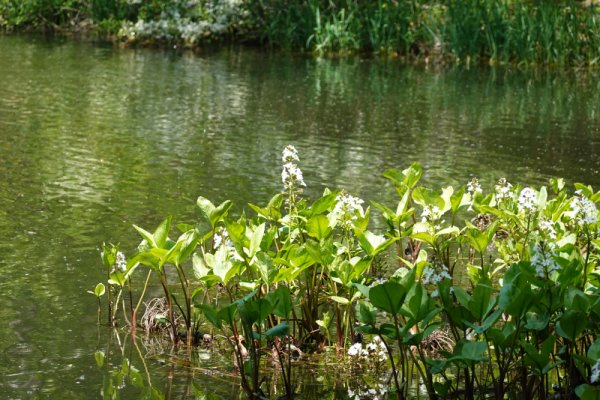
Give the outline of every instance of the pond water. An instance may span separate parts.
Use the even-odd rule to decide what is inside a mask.
[[[380,174],[388,168],[403,168],[417,160],[424,166],[426,183],[432,186],[463,184],[476,175],[489,190],[499,176],[524,184],[541,184],[553,176],[600,185],[600,80],[597,73],[461,69],[441,70],[400,66],[395,60],[321,60],[249,50],[228,49],[213,53],[122,49],[81,42],[20,36],[0,36],[0,353],[0,399],[75,399],[108,397],[111,378],[118,387],[123,379],[114,371],[125,357],[167,398],[233,398],[239,395],[235,376],[220,367],[222,355],[195,353],[195,369],[186,368],[185,356],[165,354],[141,343],[134,347],[122,331],[119,337],[96,324],[96,299],[86,292],[104,278],[98,248],[103,241],[120,242],[129,253],[139,241],[131,223],[150,228],[169,214],[182,223],[199,218],[194,201],[200,194],[216,202],[231,198],[239,210],[248,202],[262,204],[280,190],[280,151],[290,142],[299,149],[309,199],[327,187],[347,189],[350,193],[392,205],[395,195]],[[317,368],[306,376],[303,399],[346,398],[345,383]],[[120,391],[122,399],[149,395],[128,382]]]

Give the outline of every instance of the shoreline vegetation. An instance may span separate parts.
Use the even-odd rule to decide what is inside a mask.
[[[105,39],[122,46],[175,46],[196,49],[227,43],[244,44],[324,56],[345,56],[361,54],[397,57],[407,62],[469,65],[474,64],[530,66],[595,67],[600,59],[600,3],[595,0],[558,0],[554,1],[526,0],[196,0],[0,0],[0,30],[7,32],[29,31],[77,34]]]

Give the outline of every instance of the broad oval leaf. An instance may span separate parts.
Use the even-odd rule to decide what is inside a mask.
[[[99,297],[105,294],[105,285],[102,283],[98,283],[95,288],[94,290],[94,294],[98,297]]]
[[[405,287],[395,282],[388,282],[372,287],[369,292],[369,299],[374,306],[393,315],[398,314],[402,306],[406,293]]]

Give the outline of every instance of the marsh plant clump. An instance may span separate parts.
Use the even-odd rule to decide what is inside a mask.
[[[430,189],[419,184],[424,170],[416,163],[403,170],[384,171],[400,199],[393,207],[372,200],[370,205],[344,190],[327,190],[315,201],[303,197],[304,182],[297,149],[289,145],[282,153],[282,190],[265,205],[251,204],[235,217],[231,200],[216,205],[202,196],[197,201],[202,220],[174,226],[169,216],[153,232],[134,225],[142,241],[126,258],[118,246],[104,245],[102,254],[107,276],[106,287],[100,283],[92,293],[107,298],[109,324],[126,324],[134,333],[137,326],[168,336],[174,345],[193,346],[214,334],[226,339],[238,370],[242,387],[252,400],[274,397],[264,383],[264,366],[267,359],[275,360],[286,399],[295,396],[294,355],[332,348],[357,372],[380,371],[375,387],[350,387],[349,395],[356,399],[371,396],[406,399],[418,389],[431,399],[454,398],[476,399],[491,395],[495,398],[598,398],[600,362],[600,291],[598,202],[600,194],[588,185],[575,184],[576,192],[569,194],[562,179],[554,179],[541,188],[523,187],[501,178],[490,193],[474,179],[461,188]],[[159,300],[146,300],[146,286],[156,280],[165,292]],[[381,233],[369,229],[372,210],[377,212],[385,223]],[[386,274],[373,270],[384,254],[394,260]],[[144,300],[149,306],[140,323],[138,311]],[[134,286],[131,278],[144,270],[147,275]]]

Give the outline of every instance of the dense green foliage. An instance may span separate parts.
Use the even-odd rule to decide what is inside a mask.
[[[474,399],[493,391],[495,398],[547,398],[552,392],[592,399],[600,395],[600,312],[599,223],[597,205],[600,193],[579,183],[573,196],[568,194],[562,179],[551,180],[549,187],[521,188],[501,178],[493,191],[486,195],[476,179],[457,190],[450,186],[438,191],[418,185],[423,172],[417,163],[402,171],[390,170],[385,172],[400,197],[394,208],[371,201],[385,222],[386,230],[379,235],[368,229],[372,209],[363,207],[363,201],[343,191],[327,191],[313,203],[302,197],[304,182],[294,147],[284,149],[282,177],[284,189],[265,206],[249,205],[252,213],[233,217],[230,200],[217,205],[200,196],[197,202],[203,220],[193,224],[178,224],[179,238],[171,240],[171,217],[164,220],[153,232],[134,226],[143,239],[128,262],[116,246],[104,246],[103,256],[108,286],[98,285],[92,293],[99,298],[108,293],[109,322],[119,321],[118,308],[133,331],[138,324],[137,311],[145,295],[130,284],[136,269],[147,268],[146,286],[153,273],[158,276],[168,306],[162,318],[174,344],[185,338],[189,347],[198,340],[200,330],[217,332],[230,340],[245,391],[252,399],[265,399],[260,368],[268,351],[277,356],[287,397],[292,398],[294,377],[290,360],[284,357],[296,344],[307,352],[333,345],[359,364],[391,363],[390,386],[398,399],[408,398],[416,373],[431,399],[454,397]],[[392,264],[382,269],[382,255],[394,253]],[[434,352],[430,342],[439,334],[446,338]],[[360,340],[372,340],[363,348]]]
[[[360,52],[371,52],[398,55],[411,59],[459,62],[526,63],[561,65],[594,65],[600,57],[600,15],[594,3],[571,0],[550,1],[522,0],[309,0],[298,1],[278,0],[149,0],[0,0],[0,24],[8,28],[30,27],[37,28],[74,28],[91,23],[99,32],[112,34],[115,39],[131,43],[179,42],[190,47],[216,40],[256,42],[275,47],[326,54],[346,54]]]

